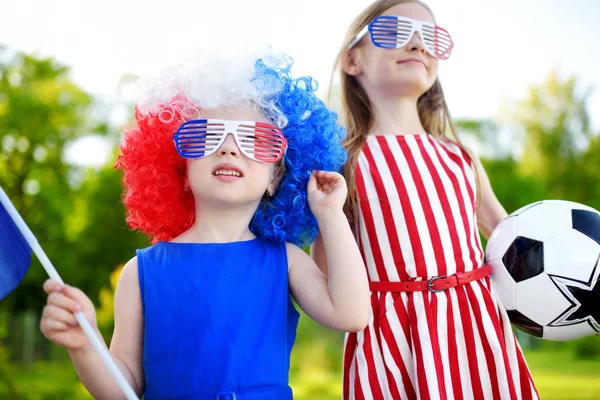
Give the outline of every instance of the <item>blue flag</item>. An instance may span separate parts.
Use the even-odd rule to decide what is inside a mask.
[[[28,270],[31,263],[32,249],[10,215],[15,213],[12,209],[10,214],[7,207],[12,208],[12,204],[4,204],[9,200],[0,188],[0,215],[0,301],[14,290],[20,283]]]

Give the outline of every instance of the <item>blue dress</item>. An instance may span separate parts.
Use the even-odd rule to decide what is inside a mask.
[[[150,247],[137,251],[140,287],[144,316],[143,366],[145,377],[145,400],[181,399],[210,400],[288,400],[293,398],[288,382],[291,352],[295,339],[299,315],[290,298],[288,283],[288,265],[285,244],[278,244],[258,238],[249,241],[226,243],[174,243],[160,242]]]

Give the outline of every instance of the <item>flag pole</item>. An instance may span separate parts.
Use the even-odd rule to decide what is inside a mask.
[[[119,369],[98,335],[91,326],[81,311],[74,314],[77,321],[95,349],[96,349],[128,400],[139,400],[139,399]],[[37,240],[1,187],[0,188],[0,202],[5,208],[19,230],[41,263],[50,278],[59,282],[64,285],[63,281],[53,265],[39,244]]]

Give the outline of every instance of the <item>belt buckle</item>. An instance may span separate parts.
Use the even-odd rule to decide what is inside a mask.
[[[437,280],[443,279],[447,277],[448,276],[444,275],[442,276],[437,276],[430,278],[427,282],[427,287],[430,292],[437,293],[442,292],[445,290],[443,289],[434,289],[433,286],[433,282]]]
[[[232,391],[228,391],[226,392],[221,392],[216,394],[216,400],[237,400],[236,392]]]

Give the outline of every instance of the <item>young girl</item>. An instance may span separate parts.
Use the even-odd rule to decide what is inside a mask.
[[[246,50],[233,55],[204,52],[148,83],[135,111],[137,127],[126,133],[117,165],[124,171],[125,197],[129,225],[152,236],[154,245],[142,250],[124,266],[115,295],[115,328],[109,352],[134,390],[147,399],[249,400],[292,399],[288,381],[289,360],[299,316],[290,298],[290,293],[307,315],[331,329],[357,331],[367,326],[369,313],[368,283],[364,265],[343,210],[347,190],[343,177],[336,173],[345,161],[341,128],[336,125],[336,118],[315,95],[316,83],[309,77],[291,79],[291,59],[268,50],[257,52]],[[96,399],[118,399],[124,396],[72,316],[79,309],[95,327],[95,315],[92,303],[80,290],[49,281],[43,286],[49,295],[41,323],[41,330],[49,340],[67,348],[82,382]],[[310,244],[319,229],[328,255],[329,277],[324,276],[313,261],[299,246]]]
[[[346,209],[367,266],[371,292],[372,319],[365,330],[347,335],[345,346],[343,389],[343,399],[530,399],[538,397],[529,370],[513,334],[508,316],[489,282],[490,267],[484,265],[478,229],[487,237],[507,214],[494,195],[488,179],[478,159],[468,153],[458,140],[437,75],[438,63],[451,55],[453,44],[449,33],[435,24],[431,10],[418,0],[380,0],[374,2],[356,18],[349,29],[340,54],[342,100],[348,133],[345,143],[349,158],[343,170],[350,189]],[[317,237],[312,255],[324,272],[331,267],[326,243]]]

